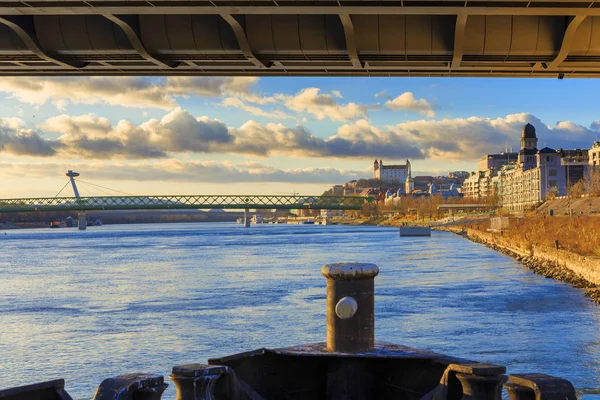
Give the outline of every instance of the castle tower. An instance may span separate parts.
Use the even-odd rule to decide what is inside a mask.
[[[374,176],[373,174],[374,179],[379,179],[380,174],[379,171],[379,165],[377,160],[375,158],[373,169],[374,167]]]

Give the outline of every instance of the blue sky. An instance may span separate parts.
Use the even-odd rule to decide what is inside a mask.
[[[370,177],[373,158],[381,158],[386,163],[404,162],[409,157],[417,174],[443,174],[453,170],[475,170],[477,159],[484,154],[518,146],[520,126],[529,121],[537,127],[540,147],[589,148],[600,132],[600,80],[446,78],[143,78],[82,78],[3,78],[0,82],[0,172],[3,183],[0,188],[0,197],[51,196],[65,183],[64,169],[77,169],[87,180],[132,193],[320,193],[331,185],[360,177]]]

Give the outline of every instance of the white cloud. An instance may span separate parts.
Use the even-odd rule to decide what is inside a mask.
[[[415,98],[412,92],[405,92],[397,97],[386,101],[385,107],[391,110],[405,110],[418,112],[428,117],[434,117],[435,113],[432,106],[431,106],[426,99],[415,99]]]
[[[61,176],[65,170],[71,169],[76,170],[88,179],[138,181],[168,182],[240,183],[244,182],[303,183],[326,183],[358,179],[365,174],[361,171],[355,171],[330,168],[313,168],[281,169],[255,162],[251,164],[208,161],[183,161],[175,159],[153,162],[119,162],[65,163],[0,163],[0,175],[11,176],[26,176],[30,178],[43,178]]]
[[[540,147],[548,146],[556,148],[589,148],[600,131],[563,120],[551,128],[531,114],[513,114],[494,119],[477,117],[435,120],[410,121],[387,127],[378,127],[363,119],[342,125],[331,136],[324,138],[315,135],[303,125],[290,127],[280,123],[262,124],[251,119],[239,127],[230,127],[220,121],[203,116],[197,117],[178,107],[160,119],[151,119],[138,125],[124,119],[113,125],[106,119],[92,115],[71,116],[61,115],[49,119],[39,126],[43,133],[25,128],[23,121],[17,118],[0,119],[0,152],[16,155],[46,156],[59,155],[66,158],[105,159],[135,159],[166,158],[175,154],[202,153],[237,154],[266,157],[277,155],[301,157],[424,159],[451,161],[474,161],[485,154],[502,151],[506,146],[518,148],[521,127],[529,121],[537,128]],[[62,135],[57,139],[46,139],[44,132],[58,132]]]
[[[350,121],[360,119],[367,118],[368,105],[351,102],[341,105],[335,99],[337,93],[327,94],[320,93],[320,88],[306,88],[293,96],[279,94],[275,96],[275,99],[282,101],[286,107],[298,113],[306,112],[312,115],[318,120],[330,119],[336,121]]]
[[[249,105],[245,103],[238,97],[225,97],[220,104],[226,107],[231,107],[238,108],[249,113],[253,115],[260,116],[268,118],[277,119],[294,119],[294,117],[282,111],[278,110],[272,111],[268,111],[264,110],[259,107]]]
[[[248,92],[258,79],[250,77],[165,77],[152,78],[144,77],[52,77],[50,78],[3,78],[0,82],[0,92],[4,92],[21,102],[38,105],[49,102],[62,109],[69,104],[102,104],[138,108],[156,108],[169,110],[177,106],[176,97],[189,97],[193,95],[209,97],[216,97],[228,94]]]

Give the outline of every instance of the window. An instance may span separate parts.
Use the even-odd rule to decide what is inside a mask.
[[[557,181],[553,180],[549,180],[551,181],[548,181],[548,186],[551,188],[557,187]]]
[[[547,162],[551,161],[551,157],[550,156],[546,156],[546,160]]]
[[[557,170],[553,169],[550,169],[549,172],[549,176],[554,177],[558,176],[557,175]]]

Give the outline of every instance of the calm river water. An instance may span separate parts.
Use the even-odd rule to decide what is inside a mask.
[[[600,388],[600,307],[584,297],[581,290],[533,274],[508,257],[449,233],[435,232],[431,238],[399,238],[397,230],[375,227],[257,225],[245,230],[241,225],[223,223],[219,224],[177,224],[92,227],[83,233],[73,229],[8,231],[7,236],[0,232],[0,386],[7,387],[64,377],[69,394],[78,399],[91,398],[97,385],[106,377],[129,372],[148,372],[168,375],[172,366],[263,347],[278,347],[325,340],[325,281],[319,270],[326,263],[346,261],[375,262],[382,271],[376,279],[376,338],[462,357],[507,365],[509,372],[542,372],[570,379],[584,393]],[[163,398],[174,398],[172,384]]]

